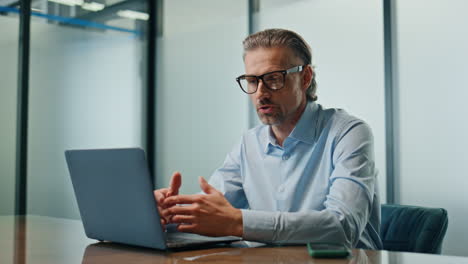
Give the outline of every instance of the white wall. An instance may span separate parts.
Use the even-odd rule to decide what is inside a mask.
[[[18,61],[18,41],[19,17],[12,17],[0,16],[0,110],[0,215],[9,215],[14,214],[15,190],[16,132],[17,79]]]
[[[42,23],[33,21],[31,28],[30,104],[28,173],[28,213],[32,214],[71,218],[80,218],[64,157],[64,150],[81,148],[142,147],[144,133],[142,129],[144,117],[142,102],[142,79],[145,75],[141,71],[141,40],[135,38],[132,34],[116,32],[96,32]]]
[[[163,36],[158,39],[157,110],[157,142],[156,181],[158,187],[166,187],[173,171],[179,170],[183,176],[182,193],[199,193],[197,177],[204,176],[208,179],[216,168],[221,166],[226,155],[248,126],[248,99],[237,86],[234,78],[243,73],[242,52],[242,41],[247,35],[247,1],[227,0],[208,0],[200,1],[178,0],[164,1],[164,23]]]
[[[367,0],[353,1],[304,0],[285,3],[277,1],[261,1],[261,8],[255,19],[257,30],[262,30],[268,28],[284,28],[292,30],[303,36],[312,48],[313,58],[312,64],[316,66],[318,89],[318,103],[328,108],[343,108],[352,114],[365,120],[371,127],[374,133],[376,165],[379,171],[378,177],[379,183],[381,202],[386,202],[386,168],[385,135],[384,83],[383,20],[382,1]]]
[[[443,248],[443,254],[460,255],[468,256],[466,248],[468,241],[468,233],[466,226],[468,219],[467,207],[468,197],[468,173],[466,169],[468,158],[466,151],[468,147],[468,124],[466,116],[468,112],[466,101],[468,97],[468,81],[466,77],[468,68],[468,22],[466,14],[468,13],[468,2],[463,0],[412,0],[412,1],[396,1],[397,79],[398,126],[399,150],[398,154],[399,192],[399,203],[444,208],[448,211],[449,219],[448,229]]]

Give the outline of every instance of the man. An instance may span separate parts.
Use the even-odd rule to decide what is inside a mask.
[[[200,177],[200,186],[205,194],[179,195],[178,191],[182,182],[180,172],[172,176],[170,187],[154,191],[164,223],[177,223],[180,231],[216,236],[232,235],[242,237],[246,240],[274,243],[332,242],[354,247],[380,249],[382,245],[379,235],[380,219],[380,208],[373,154],[373,138],[370,128],[362,121],[341,110],[323,108],[317,102],[315,76],[311,63],[311,51],[306,42],[297,34],[291,31],[279,29],[270,29],[253,34],[244,40],[244,61],[246,74],[238,77],[237,81],[242,90],[249,95],[263,124],[246,132],[240,141],[228,155],[222,167],[215,171],[210,180],[210,184]]]

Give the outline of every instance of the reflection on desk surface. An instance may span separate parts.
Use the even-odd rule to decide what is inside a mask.
[[[163,251],[112,243],[97,243],[87,238],[84,233],[81,221],[37,216],[0,216],[0,263],[13,263],[17,264],[32,263],[176,263],[292,263],[355,264],[371,263],[375,264],[418,263],[468,263],[468,258],[425,254],[408,253],[354,249],[351,257],[343,259],[314,259],[309,256],[305,246],[272,247],[268,246],[248,248],[241,244],[215,246],[178,251]]]
[[[184,263],[327,263],[331,264],[336,263],[357,264],[374,263],[378,264],[381,263],[381,251],[368,251],[360,249],[353,250],[352,257],[343,259],[316,259],[309,257],[305,246],[285,247],[268,247],[248,248],[226,247],[198,249],[191,250],[158,252],[152,249],[147,249],[110,243],[96,243],[88,246],[85,251],[82,263],[100,263],[108,261],[112,263],[127,263],[135,261],[139,263],[163,263],[167,264]]]
[[[292,263],[355,264],[394,264],[401,263],[405,264],[422,263],[468,263],[468,258],[425,254],[395,252],[354,249],[351,257],[340,259],[321,259],[311,258],[308,254],[305,246],[283,247],[234,248],[230,247],[210,248],[180,251],[176,252],[172,251],[163,252],[147,249],[110,243],[96,243],[88,246],[85,251],[82,263],[127,263],[135,261],[139,263],[162,263],[166,264],[187,263],[279,263],[285,264]]]

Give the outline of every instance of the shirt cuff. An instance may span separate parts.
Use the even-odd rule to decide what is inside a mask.
[[[270,242],[274,240],[275,220],[274,216],[274,212],[270,212],[256,211],[251,210],[241,209],[243,222],[243,239],[249,241]]]

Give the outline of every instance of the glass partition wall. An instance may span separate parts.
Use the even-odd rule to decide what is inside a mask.
[[[148,18],[145,1],[113,1],[85,2],[73,5],[69,5],[63,1],[45,1],[36,5],[37,10],[31,22],[31,44],[29,126],[28,151],[28,214],[73,218],[79,218],[78,212],[70,179],[63,152],[68,149],[144,147],[144,89],[146,72],[145,67],[145,40],[146,22]]]
[[[466,75],[468,68],[468,21],[466,17],[468,10],[468,2],[453,0],[449,1],[439,0],[426,1],[422,0],[403,1],[399,0],[395,2],[396,18],[395,22],[396,45],[398,52],[396,58],[396,67],[398,71],[395,79],[397,91],[396,99],[398,108],[396,127],[399,142],[398,146],[396,171],[398,176],[396,186],[398,203],[445,208],[448,213],[449,222],[442,253],[444,254],[468,256],[465,245],[468,241],[466,227],[468,216],[466,206],[468,195],[466,188],[468,184],[466,168],[468,157],[465,151],[468,147],[466,136],[468,132],[466,98],[468,98],[468,82]]]
[[[0,215],[9,215],[14,214],[15,208],[15,183],[16,149],[17,103],[18,81],[17,77],[18,63],[19,17],[17,13],[9,12],[9,8],[0,6],[0,30],[1,34],[0,41],[0,79],[1,83],[0,88],[0,175]]]
[[[73,0],[31,0],[29,83],[27,167],[27,214],[72,218],[79,218],[78,212],[63,153],[67,149],[131,147],[145,147],[145,95],[147,71],[146,65],[148,10],[147,0],[118,1],[114,0],[81,1]],[[0,100],[2,129],[0,139],[1,185],[0,214],[14,214],[16,121],[16,102],[18,74],[19,5],[17,1],[1,0],[0,5],[0,27],[2,34],[0,41],[1,59],[0,63],[2,86]]]
[[[13,252],[15,245],[14,246],[15,225],[14,220],[3,216],[15,214],[16,155],[17,139],[16,133],[17,119],[17,102],[18,84],[17,79],[18,61],[19,17],[16,12],[9,12],[9,8],[2,7],[0,3],[0,30],[1,34],[0,39],[0,226],[5,229],[0,230],[1,237],[7,238],[8,243],[1,244],[3,252]],[[14,263],[13,255],[8,255],[3,258],[8,263]]]
[[[172,173],[177,170],[181,172],[183,177],[182,193],[195,193],[200,191],[197,178],[202,175],[208,180],[213,171],[222,164],[227,153],[248,127],[248,99],[237,86],[234,78],[243,73],[242,50],[242,41],[247,35],[247,1],[223,0],[194,1],[190,0],[167,0],[162,2],[164,7],[164,17],[162,33],[158,38],[157,47],[158,74],[156,110],[157,143],[156,152],[156,181],[158,188],[167,186]]]

